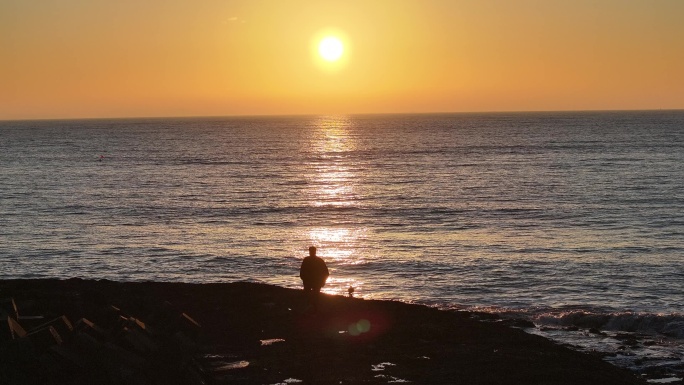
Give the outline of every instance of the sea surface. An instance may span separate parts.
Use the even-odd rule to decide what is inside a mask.
[[[299,288],[298,268],[310,245],[316,245],[332,271],[325,292],[344,295],[352,285],[358,298],[393,299],[448,308],[487,311],[534,320],[540,333],[580,348],[610,351],[609,360],[646,372],[657,363],[671,373],[682,374],[684,351],[684,111],[647,111],[643,112],[575,112],[198,118],[26,121],[0,121],[0,278],[80,278],[131,281],[231,282],[248,280]],[[629,332],[649,344],[632,348],[611,337]],[[634,362],[645,357],[650,366]]]

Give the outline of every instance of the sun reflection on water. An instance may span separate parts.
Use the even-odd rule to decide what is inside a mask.
[[[313,123],[317,130],[316,142],[314,145],[315,150],[322,155],[327,156],[333,155],[340,152],[353,151],[356,146],[356,142],[348,130],[353,127],[352,119],[345,117],[325,116],[320,118]]]
[[[353,206],[356,193],[356,187],[354,181],[357,176],[350,166],[347,153],[355,151],[356,147],[355,138],[351,131],[353,125],[350,119],[343,117],[321,117],[315,122],[311,145],[312,155],[312,167],[315,172],[312,176],[311,184],[317,187],[313,191],[312,201],[313,206]]]
[[[362,259],[357,254],[357,245],[364,237],[365,229],[335,228],[314,228],[309,231],[308,237],[313,245],[321,248],[320,255],[327,261],[336,263],[353,264],[361,263]]]
[[[310,145],[311,157],[309,183],[310,205],[318,207],[343,208],[359,204],[357,180],[358,176],[353,164],[350,164],[348,154],[356,150],[357,144],[353,129],[353,121],[346,117],[322,117],[314,122]],[[349,226],[350,218],[346,218],[344,212],[339,212],[326,218],[325,225],[310,228],[306,236],[313,245],[319,247],[319,254],[328,264],[331,275],[322,291],[329,294],[349,295],[349,287],[353,287],[356,294],[364,284],[351,277],[338,276],[336,266],[358,264],[364,261],[359,253],[360,244],[365,238],[366,229]]]

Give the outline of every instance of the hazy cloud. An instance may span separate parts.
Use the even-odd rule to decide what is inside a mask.
[[[223,21],[223,24],[235,23],[239,23],[241,24],[246,23],[246,20],[243,20],[237,17],[238,16],[232,16],[234,17],[229,17],[229,18]]]

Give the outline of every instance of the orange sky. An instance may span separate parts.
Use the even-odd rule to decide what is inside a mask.
[[[0,0],[0,119],[159,116],[296,114],[616,109],[684,109],[684,0],[522,0],[440,1],[362,0],[329,1],[131,0]],[[343,63],[327,64],[314,54],[315,39],[332,30],[345,42]]]

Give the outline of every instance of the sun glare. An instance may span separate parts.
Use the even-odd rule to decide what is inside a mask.
[[[324,60],[332,62],[339,60],[341,58],[344,51],[344,47],[341,41],[337,37],[329,36],[321,40],[318,46],[318,51],[320,55]]]

